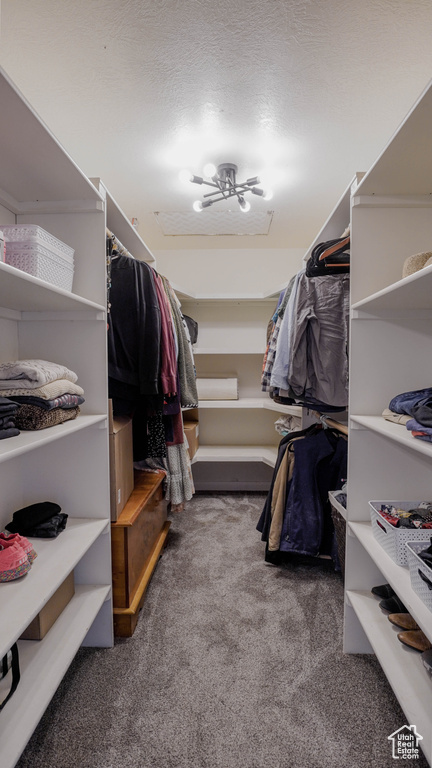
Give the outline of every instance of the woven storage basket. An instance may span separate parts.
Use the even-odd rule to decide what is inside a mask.
[[[379,512],[379,510],[382,504],[391,505],[407,511],[418,506],[422,502],[416,501],[407,502],[395,501],[369,501],[373,535],[393,561],[402,566],[408,567],[406,543],[410,541],[419,541],[424,542],[429,540],[431,535],[431,529],[418,529],[396,528],[384,519]]]
[[[3,232],[6,243],[10,243],[14,250],[17,250],[18,245],[25,245],[30,246],[38,244],[61,257],[69,262],[73,262],[74,249],[69,246],[39,226],[35,225],[21,224],[23,225],[0,225],[0,228]]]
[[[25,272],[68,291],[72,290],[74,267],[74,249],[64,243],[37,225],[17,225],[3,227],[6,246],[6,263]]]
[[[428,546],[431,537],[429,536],[428,542],[409,541],[405,544],[406,548],[412,588],[414,592],[418,595],[428,608],[432,611],[432,570],[417,554]]]
[[[344,516],[345,510],[335,497],[333,492],[329,492],[329,500],[331,508],[331,514],[336,537],[337,551],[343,579],[345,575],[345,561],[346,539],[346,521]]]

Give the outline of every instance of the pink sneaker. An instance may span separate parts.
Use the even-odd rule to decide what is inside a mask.
[[[26,553],[18,544],[14,542],[8,546],[4,546],[4,541],[0,545],[0,583],[15,580],[25,575],[30,570],[31,566]]]
[[[28,539],[24,537],[17,533],[0,532],[0,545],[9,546],[14,542],[18,544],[25,552],[29,561],[31,565],[37,556],[37,553],[33,546]]]

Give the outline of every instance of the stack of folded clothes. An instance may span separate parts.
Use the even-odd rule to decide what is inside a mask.
[[[18,405],[8,398],[0,396],[0,439],[4,439],[17,436],[19,435],[19,430],[16,426],[16,414],[18,409]]]
[[[15,415],[15,425],[18,430],[34,430],[43,429],[76,418],[80,411],[79,407],[84,401],[84,390],[76,383],[78,378],[76,373],[62,365],[39,359],[32,360],[26,359],[0,364],[0,395],[14,402],[17,408]]]
[[[6,526],[6,530],[10,533],[16,533],[26,537],[43,538],[55,538],[65,529],[67,521],[68,515],[61,512],[61,508],[57,503],[47,501],[32,504],[20,509],[13,513],[13,520]]]
[[[380,515],[388,522],[395,527],[400,528],[432,528],[432,502],[425,501],[419,503],[418,507],[408,510],[404,510],[390,504],[382,504],[379,511]]]
[[[412,433],[413,437],[432,443],[432,388],[425,388],[420,390],[410,391],[397,395],[390,401],[388,409],[385,409],[382,414],[385,419],[403,424]]]

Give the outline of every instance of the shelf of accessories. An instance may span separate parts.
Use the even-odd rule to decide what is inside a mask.
[[[420,745],[428,761],[431,762],[432,750],[430,723],[430,713],[432,709],[432,682],[422,662],[420,653],[402,644],[397,637],[398,629],[389,622],[386,614],[381,611],[378,600],[371,593],[347,590],[347,597],[381,665],[406,716],[408,724],[415,724],[418,732],[423,738]]]
[[[18,643],[21,677],[18,687],[2,713],[0,721],[0,741],[2,745],[2,767],[9,768],[15,765],[39,721],[41,711],[45,710],[77,652],[100,609],[112,591],[110,585],[76,585],[74,596],[43,640],[39,641],[22,640]],[[55,580],[55,573],[44,566],[45,582],[51,586]],[[80,524],[82,535],[89,536],[89,530],[83,521],[74,521]],[[30,577],[39,559],[45,553],[41,551],[30,572],[23,579]],[[8,620],[17,603],[17,599],[11,605],[7,614]],[[67,557],[67,548],[61,546],[63,557]],[[1,586],[7,589],[18,582]]]
[[[22,578],[2,584],[0,592],[0,615],[8,618],[0,626],[0,659],[6,653],[68,575],[80,561],[100,535],[109,530],[108,520],[77,518],[69,516],[65,530],[56,539],[29,539],[38,553],[29,572]]]

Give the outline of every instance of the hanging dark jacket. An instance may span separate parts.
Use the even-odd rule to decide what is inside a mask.
[[[293,476],[287,494],[287,500],[281,536],[280,551],[296,553],[315,557],[320,554],[330,554],[330,550],[324,553],[323,548],[327,525],[331,515],[328,498],[329,490],[342,488],[342,481],[346,478],[347,462],[347,440],[326,429],[314,434],[307,435],[293,444],[295,459]]]
[[[152,268],[144,262],[121,255],[112,260],[111,268],[110,311],[108,333],[108,370],[110,385],[110,395],[128,400],[135,401],[142,395],[158,394],[159,388],[160,348],[161,346],[161,317]]]

